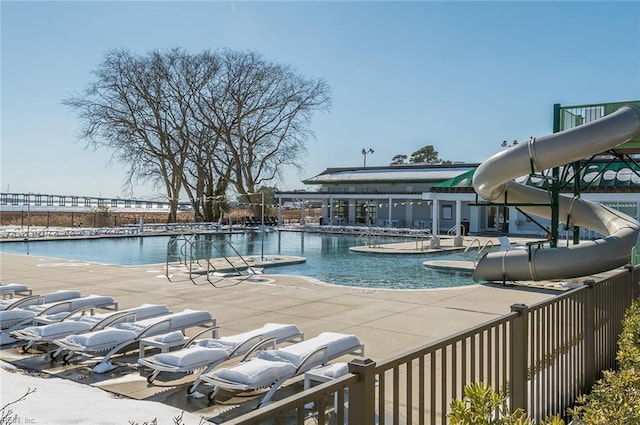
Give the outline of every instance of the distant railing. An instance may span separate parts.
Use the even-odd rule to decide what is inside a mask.
[[[79,238],[103,236],[126,235],[132,235],[139,234],[139,227],[123,226],[118,227],[102,227],[92,228],[80,227],[74,228],[52,227],[27,227],[23,228],[17,227],[12,227],[5,229],[0,229],[0,239],[18,239],[22,240],[26,239],[49,238]]]
[[[446,424],[451,400],[462,398],[464,386],[473,382],[484,382],[506,393],[511,408],[523,408],[538,421],[550,414],[564,415],[578,395],[588,391],[604,370],[616,368],[617,343],[625,311],[640,294],[640,267],[629,267],[601,281],[586,280],[584,284],[549,300],[532,305],[514,304],[510,313],[470,329],[428,344],[378,364],[370,360],[352,361],[349,365],[351,373],[250,413],[225,422],[226,425],[255,424],[303,424],[311,418],[318,424],[355,424],[361,425]],[[337,393],[337,406],[332,402]],[[309,410],[310,402],[316,403]]]
[[[82,208],[88,208],[107,207],[111,209],[115,209],[120,208],[129,210],[132,209],[164,210],[168,211],[170,207],[169,201],[112,198],[92,197],[67,195],[32,193],[18,193],[0,192],[0,209],[8,211],[12,210],[12,207],[16,208],[50,209],[57,209],[68,210]],[[190,207],[187,203],[182,202],[179,207]]]

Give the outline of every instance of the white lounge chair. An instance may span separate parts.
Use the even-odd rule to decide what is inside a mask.
[[[131,322],[165,315],[171,313],[168,307],[163,305],[144,304],[140,306],[111,313],[87,315],[83,314],[79,315],[73,315],[59,322],[37,326],[29,326],[25,328],[11,332],[10,336],[19,341],[26,341],[26,344],[21,348],[26,353],[33,345],[47,343],[51,342],[69,335],[75,335],[102,329],[120,322]]]
[[[0,295],[4,298],[10,298],[16,295],[32,295],[32,291],[27,285],[23,284],[11,283],[5,284],[0,284]]]
[[[519,245],[512,245],[510,241],[507,236],[500,236],[497,238],[499,242],[501,250],[505,251],[516,250],[527,250],[529,249],[525,246]]]
[[[17,341],[9,335],[12,332],[33,325],[38,325],[58,322],[83,310],[108,309],[113,310],[117,310],[117,302],[110,296],[90,295],[85,297],[75,298],[69,300],[51,303],[28,305],[22,308],[0,311],[0,344],[7,344]]]
[[[230,336],[202,339],[198,340],[199,335],[195,336],[186,343],[182,349],[170,352],[157,354],[146,358],[142,358],[137,362],[142,366],[147,367],[153,370],[147,378],[148,383],[152,383],[161,372],[192,373],[200,369],[204,369],[192,385],[188,387],[187,394],[194,394],[200,382],[200,375],[204,374],[228,360],[232,358],[244,355],[245,358],[255,351],[268,346],[275,348],[276,344],[294,341],[302,341],[304,336],[298,327],[292,324],[284,324],[268,323],[259,328]]]
[[[69,352],[62,359],[67,364],[74,355],[93,357],[105,353],[101,360],[92,370],[97,373],[104,373],[116,367],[110,361],[111,357],[133,344],[138,344],[142,338],[164,334],[171,335],[177,331],[181,331],[198,326],[215,326],[216,321],[209,312],[196,310],[184,310],[184,311],[133,322],[117,323],[105,329],[76,335],[70,335],[52,342],[59,347],[52,355],[53,359],[65,351]]]
[[[79,291],[71,290],[61,290],[41,295],[31,295],[19,298],[12,298],[0,300],[0,310],[8,310],[16,308],[23,308],[28,305],[34,305],[58,302],[81,297],[81,293]]]
[[[276,350],[258,350],[255,357],[236,366],[216,370],[200,376],[201,381],[213,385],[213,389],[208,395],[209,400],[213,401],[220,389],[224,389],[240,391],[252,391],[264,388],[270,388],[258,405],[258,408],[267,404],[282,384],[288,380],[300,375],[313,368],[326,364],[335,359],[347,354],[353,354],[364,355],[364,347],[356,336],[352,335],[330,332],[324,332],[316,337]]]

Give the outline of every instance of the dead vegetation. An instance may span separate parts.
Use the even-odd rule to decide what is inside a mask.
[[[142,217],[145,223],[166,223],[169,216],[163,212],[118,212],[106,209],[83,212],[33,211],[4,211],[0,213],[0,224],[4,226],[17,226],[24,227],[28,226],[57,227],[114,227],[137,224]],[[223,218],[224,223],[228,223],[229,217],[235,223],[241,222],[243,218],[253,216],[253,211],[242,209],[235,209]],[[299,209],[285,209],[282,213],[282,218],[285,223],[299,223],[301,213]],[[193,212],[178,212],[176,223],[194,222]],[[264,214],[267,216],[277,215],[277,209]],[[317,218],[320,214],[320,210],[310,211]],[[304,213],[309,214],[308,210]]]

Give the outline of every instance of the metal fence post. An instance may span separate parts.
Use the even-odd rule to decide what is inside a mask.
[[[595,280],[591,279],[586,279],[583,284],[588,288],[585,292],[584,321],[583,327],[584,331],[584,380],[585,390],[589,390],[593,385],[595,378],[596,369],[595,364],[595,298],[595,293],[594,288],[596,284]]]
[[[632,279],[632,287],[634,288],[633,293],[633,297],[634,299],[640,296],[640,266],[634,266],[631,279]]]
[[[350,424],[367,425],[373,425],[375,422],[375,370],[376,363],[370,359],[354,359],[348,363],[350,373],[358,375],[359,379],[355,385],[349,387],[349,408],[348,415]]]
[[[638,276],[637,272],[640,268],[629,263],[630,264],[624,265],[625,269],[629,272],[628,277],[629,281],[627,287],[628,285],[628,290],[630,295],[630,299],[632,300],[638,297],[639,287],[640,282],[638,280]]]
[[[524,304],[515,304],[511,306],[511,311],[519,314],[511,324],[511,348],[510,389],[511,411],[520,408],[527,410],[528,386],[527,372],[528,366],[528,306]]]

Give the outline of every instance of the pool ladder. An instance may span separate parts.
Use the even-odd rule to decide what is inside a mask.
[[[482,246],[482,242],[476,238],[471,241],[471,242],[465,249],[463,252],[463,256],[465,259],[469,259],[470,252],[474,246],[477,246],[477,251],[475,257],[470,259],[470,261],[473,261],[475,266],[482,256],[494,250],[494,244],[492,240],[487,240]]]
[[[241,277],[244,270],[248,270],[253,274],[254,268],[235,248],[230,241],[224,239],[220,240],[216,239],[206,240],[199,239],[197,235],[181,235],[171,240],[167,245],[165,276],[170,280],[169,268],[172,258],[176,260],[188,270],[189,278],[193,281],[193,274],[201,275],[203,270],[206,271],[207,281],[213,284],[210,279],[211,275],[219,271],[212,261],[212,250],[218,255],[214,258],[221,258],[229,267],[223,268],[226,270],[230,269],[232,274]],[[234,253],[234,258],[241,262],[240,266],[224,253],[226,247]],[[179,254],[172,254],[175,250]],[[204,252],[205,255],[198,255]]]
[[[381,237],[381,233],[379,230],[375,230],[369,227],[366,227],[365,230],[358,235],[358,239],[363,239],[366,245],[370,248],[380,248],[380,243],[379,238]]]

